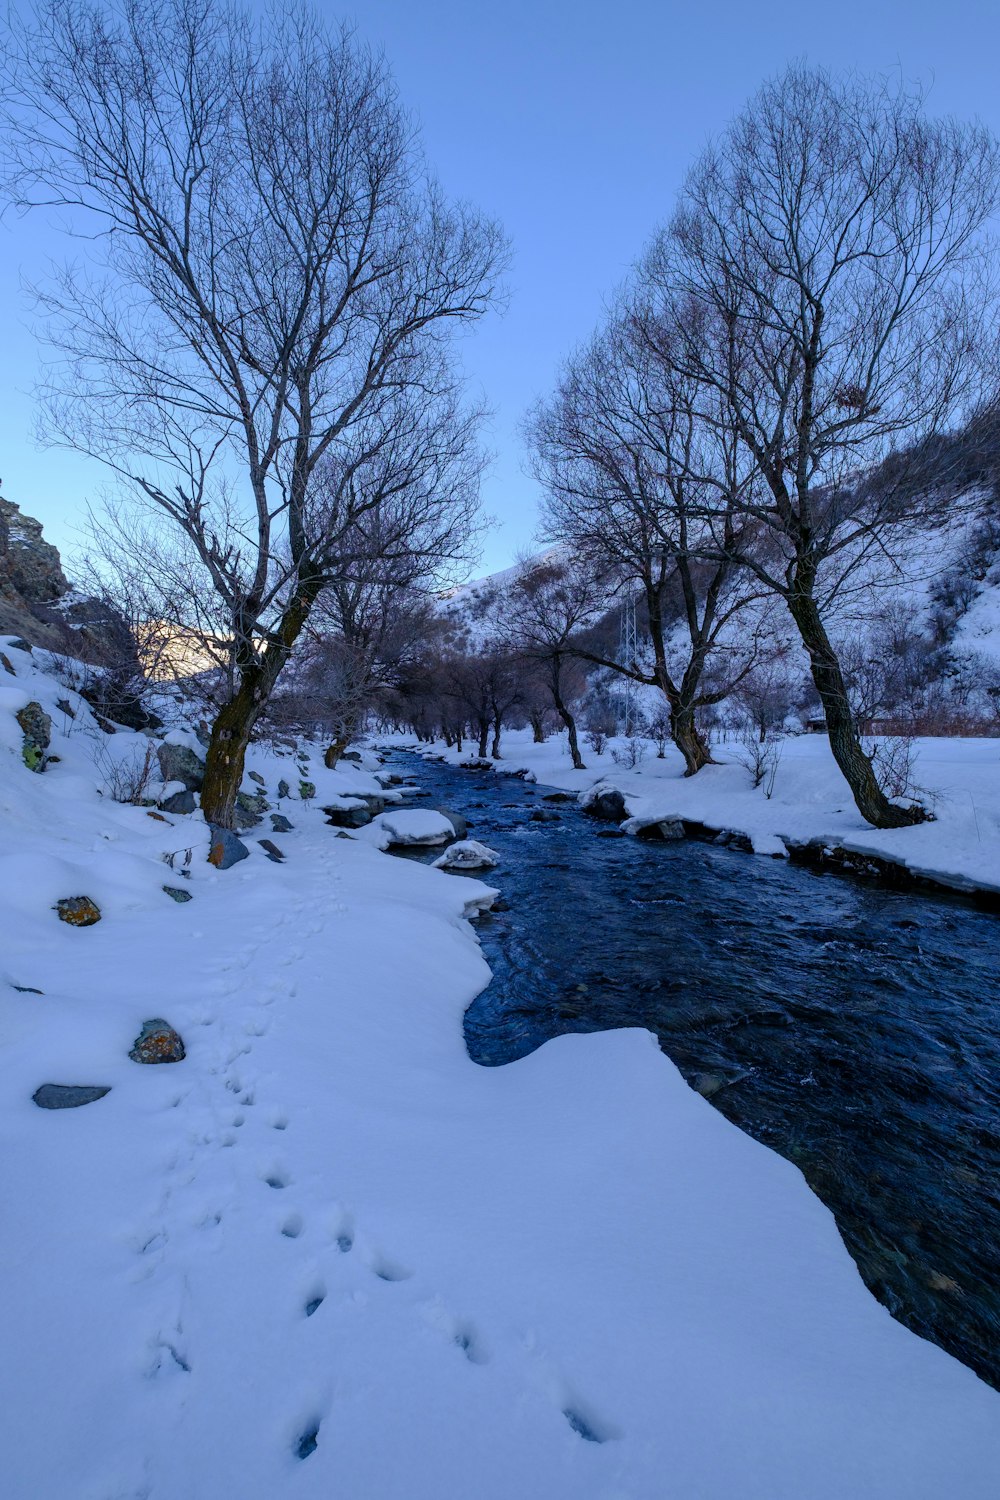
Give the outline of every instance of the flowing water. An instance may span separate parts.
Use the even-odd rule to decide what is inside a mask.
[[[641,1026],[653,1030],[686,1079],[739,1127],[796,1163],[831,1211],[868,1286],[901,1322],[947,1349],[1000,1389],[1000,919],[960,899],[887,890],[702,843],[650,843],[630,838],[511,776],[464,772],[397,751],[389,768],[413,774],[432,796],[420,806],[445,806],[468,816],[469,832],[501,854],[500,868],[485,878],[500,888],[509,909],[481,917],[476,927],[494,978],[465,1014],[469,1056],[485,1066],[505,1065],[562,1032]]]

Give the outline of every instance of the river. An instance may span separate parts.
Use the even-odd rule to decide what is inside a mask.
[[[396,750],[386,768],[411,777],[432,794],[418,805],[448,807],[468,817],[470,835],[495,848],[502,863],[485,878],[501,889],[506,909],[482,917],[476,927],[494,978],[465,1014],[469,1056],[486,1067],[508,1064],[560,1033],[637,1026],[651,1029],[689,1083],[740,1128],[796,1163],[831,1211],[868,1287],[901,1322],[945,1348],[1000,1389],[1000,919],[961,900],[888,890],[699,842],[651,843],[631,838],[512,776],[465,772]]]

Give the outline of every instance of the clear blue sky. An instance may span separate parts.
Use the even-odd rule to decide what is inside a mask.
[[[518,427],[525,409],[551,388],[560,360],[599,320],[605,295],[620,281],[654,226],[668,213],[689,161],[709,136],[722,127],[762,79],[797,57],[839,69],[894,70],[929,87],[932,110],[977,116],[1000,133],[1000,5],[997,0],[836,0],[824,6],[789,0],[618,0],[609,6],[589,0],[368,0],[364,7],[320,5],[334,19],[353,17],[362,36],[385,49],[407,105],[421,120],[428,154],[448,192],[475,200],[503,221],[514,245],[510,311],[464,343],[465,368],[497,413],[488,440],[498,457],[483,491],[486,508],[494,517],[480,571],[500,569],[533,537],[536,493],[524,470]],[[18,285],[48,258],[68,254],[51,224],[7,216],[0,228],[0,283],[6,330],[0,367],[0,471],[5,495],[42,520],[51,539],[69,549],[83,505],[105,482],[97,466],[71,454],[40,450],[34,442],[31,388],[43,359]]]

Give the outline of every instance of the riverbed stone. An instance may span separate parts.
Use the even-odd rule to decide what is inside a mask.
[[[283,815],[278,813],[271,813],[272,831],[278,833],[285,833],[293,830],[294,825]]]
[[[91,898],[82,895],[58,900],[54,908],[61,921],[76,927],[87,927],[95,924],[101,920],[102,914],[99,907]]]
[[[33,1094],[33,1101],[38,1107],[49,1110],[76,1108],[103,1098],[111,1091],[109,1086],[63,1085],[47,1083],[40,1086]]]
[[[599,786],[587,792],[581,800],[582,809],[588,816],[598,819],[620,823],[628,816],[623,793],[616,788]]]
[[[180,1062],[186,1055],[184,1044],[178,1032],[162,1018],[152,1018],[144,1022],[129,1054],[133,1061],[144,1064],[162,1064]]]
[[[541,823],[555,823],[561,821],[559,813],[551,808],[535,807],[530,814],[530,821]]]
[[[439,807],[431,810],[439,813],[450,822],[454,830],[454,837],[459,840],[464,840],[467,834],[468,824],[464,816],[448,808]]]
[[[349,806],[329,806],[322,809],[327,818],[328,825],[340,828],[360,828],[369,824],[372,820],[373,815],[368,806],[363,803]]]

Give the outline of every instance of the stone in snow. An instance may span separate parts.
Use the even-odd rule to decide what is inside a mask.
[[[216,825],[210,825],[210,845],[207,860],[218,869],[228,869],[238,862],[248,857],[249,851],[247,847],[232,831]]]
[[[271,814],[272,831],[278,833],[285,833],[293,830],[293,826],[290,822],[284,815],[276,813]]]
[[[463,840],[452,845],[437,859],[433,861],[433,867],[448,870],[472,870],[494,868],[499,864],[499,855],[487,846],[476,840]]]
[[[174,814],[190,814],[196,810],[195,796],[193,791],[185,789],[177,792],[161,801],[159,805],[163,811]]]
[[[179,781],[190,791],[200,791],[203,783],[205,768],[205,762],[186,746],[165,742],[157,748],[157,757],[164,782]]]
[[[75,1108],[100,1099],[110,1092],[110,1086],[93,1086],[42,1084],[31,1097],[38,1107],[51,1110]]]
[[[153,1018],[144,1022],[129,1054],[130,1059],[143,1064],[162,1064],[182,1061],[186,1055],[183,1042],[179,1034],[163,1018]]]
[[[100,909],[92,899],[86,896],[77,896],[58,900],[55,908],[61,921],[77,927],[87,927],[100,921],[102,915]]]

